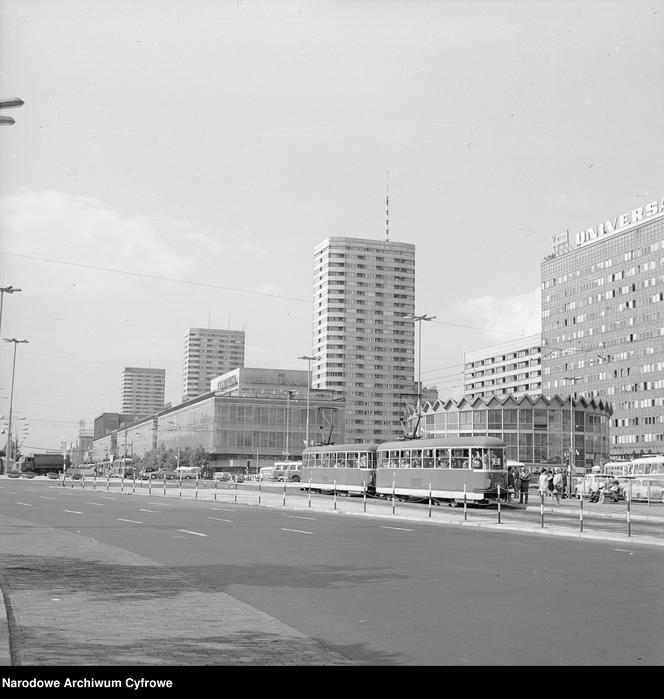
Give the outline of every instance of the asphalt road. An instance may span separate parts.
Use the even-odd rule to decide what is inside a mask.
[[[656,665],[664,662],[663,615],[660,599],[664,580],[664,558],[661,549],[627,543],[584,541],[453,527],[448,525],[346,516],[321,511],[297,512],[242,504],[124,494],[57,487],[47,481],[4,481],[0,490],[0,507],[9,516],[72,532],[144,556],[186,574],[193,588],[221,590],[263,611],[347,657],[360,662],[395,665],[611,664]]]

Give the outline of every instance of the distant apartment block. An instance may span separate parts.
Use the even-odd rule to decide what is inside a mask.
[[[183,392],[183,402],[210,391],[210,384],[213,379],[234,369],[244,366],[245,358],[245,335],[244,331],[203,328],[190,328],[185,332],[184,347]]]
[[[346,399],[346,420],[345,437],[347,442],[385,441],[404,435],[400,419],[404,413],[404,395],[411,399],[416,389],[414,378],[414,321],[403,318],[406,313],[415,313],[415,245],[404,243],[345,237],[330,237],[317,246],[314,252],[314,306],[312,350],[317,359],[311,362],[313,388],[341,391]]]
[[[534,395],[542,393],[542,343],[540,334],[532,335],[464,354],[464,394],[466,398],[483,397],[508,394],[521,395]]]
[[[165,398],[165,369],[127,367],[123,370],[122,381],[122,404],[121,413],[125,415],[144,416],[150,415],[163,409]]]

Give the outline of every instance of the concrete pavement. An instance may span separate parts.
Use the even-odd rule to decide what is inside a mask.
[[[187,579],[174,570],[147,559],[72,532],[52,529],[0,515],[0,585],[5,603],[0,605],[0,665],[75,665],[352,665],[350,661],[274,618],[222,592],[202,589],[189,590]],[[663,547],[664,538],[651,536],[627,537],[627,532],[615,533],[587,528],[584,532],[551,523],[542,529],[538,518],[529,523],[509,522],[509,508],[505,508],[500,525],[495,513],[472,511],[466,521],[460,513],[444,507],[416,507],[396,502],[393,515],[391,501],[340,497],[297,497],[293,492],[300,484],[288,484],[285,505],[283,489],[229,488],[181,489],[169,484],[165,496],[163,486],[141,487],[128,483],[95,482],[93,490],[123,491],[127,497],[164,497],[233,503],[260,506],[412,521],[437,525],[453,525],[591,540],[595,539]],[[664,523],[664,507],[632,504],[630,518]],[[626,518],[624,505],[591,505],[593,517]],[[579,509],[578,501],[562,501],[560,506],[545,503],[545,514]],[[529,504],[527,510],[540,512],[540,504]],[[83,484],[76,481],[74,488],[83,489]]]

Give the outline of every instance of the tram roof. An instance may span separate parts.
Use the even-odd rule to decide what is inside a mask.
[[[341,444],[321,445],[308,447],[303,450],[303,454],[308,453],[319,453],[342,452],[359,452],[363,451],[370,452],[374,452],[382,445],[379,443],[350,443],[348,444]]]
[[[384,443],[380,445],[380,450],[394,450],[414,448],[425,448],[448,447],[452,448],[459,447],[505,447],[504,441],[494,437],[458,437],[456,438],[440,438],[424,439],[406,440]]]

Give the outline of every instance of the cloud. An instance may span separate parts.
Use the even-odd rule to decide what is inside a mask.
[[[38,191],[22,190],[15,194],[0,198],[1,249],[14,255],[7,258],[6,266],[18,264],[21,255],[36,258],[64,261],[72,264],[66,274],[62,265],[51,263],[48,267],[42,266],[35,276],[43,291],[49,287],[52,294],[54,290],[49,283],[63,278],[84,278],[87,290],[99,293],[105,290],[116,294],[140,282],[128,275],[118,284],[117,276],[91,271],[87,274],[84,266],[120,270],[137,275],[149,275],[181,279],[201,279],[201,270],[214,269],[216,263],[238,245],[231,235],[210,235],[195,229],[192,222],[161,217],[121,214],[99,199],[53,190]],[[254,246],[253,254],[261,254]]]
[[[488,329],[487,335],[496,343],[509,340],[508,333],[515,335],[519,334],[528,335],[541,333],[541,295],[539,285],[535,290],[527,293],[504,297],[490,296],[485,296],[460,302],[456,306],[457,311],[463,315],[468,324]],[[506,333],[502,337],[497,333]]]

